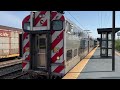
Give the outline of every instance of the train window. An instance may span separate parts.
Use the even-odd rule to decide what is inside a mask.
[[[77,49],[75,49],[74,52],[74,58],[77,54]]]
[[[51,29],[56,30],[62,30],[63,28],[63,21],[59,20],[55,20],[52,22],[52,26],[53,28]]]
[[[67,61],[71,59],[72,57],[72,50],[68,50],[67,53],[66,58],[67,56]]]
[[[46,41],[45,43],[46,39],[44,38],[40,38],[39,41],[39,47],[42,49],[46,48]]]
[[[68,22],[67,21],[67,26],[66,24],[67,29],[66,29],[69,34],[73,33],[74,25]]]
[[[80,45],[83,50],[85,47],[85,40],[81,40]]]
[[[70,24],[70,31],[73,32],[73,28],[74,28],[73,24]]]
[[[71,33],[71,27],[70,23],[68,23],[69,30]]]
[[[28,23],[24,23],[23,30],[30,30],[30,22],[26,22]]]

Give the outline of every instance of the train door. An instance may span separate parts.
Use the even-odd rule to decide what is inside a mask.
[[[31,52],[31,60],[32,58],[31,62],[32,60],[31,65],[32,69],[37,70],[41,70],[39,71],[43,70],[47,70],[48,72],[49,67],[48,69],[49,66],[47,65],[51,65],[49,63],[50,60],[48,60],[48,57],[50,57],[50,55],[49,51],[48,51],[50,47],[48,43],[49,43],[48,36],[47,34],[35,34],[31,35],[31,42],[32,40],[31,45],[31,49],[32,47]]]
[[[46,34],[41,34],[43,35],[37,35],[37,54],[36,52],[37,56],[37,68],[45,68],[46,70],[47,66],[47,54],[46,56],[47,50],[47,41]]]

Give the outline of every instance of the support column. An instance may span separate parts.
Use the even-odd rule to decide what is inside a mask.
[[[112,19],[112,71],[115,71],[115,11],[113,11],[112,14],[113,14]]]

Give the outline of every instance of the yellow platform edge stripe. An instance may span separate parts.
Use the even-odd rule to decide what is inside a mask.
[[[83,59],[71,70],[61,79],[77,79],[80,74],[80,73],[88,62],[90,58],[91,58],[98,47],[98,46],[95,48]]]

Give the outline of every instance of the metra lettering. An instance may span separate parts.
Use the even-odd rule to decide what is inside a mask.
[[[7,37],[10,35],[8,33],[4,32],[0,32],[0,36],[4,36]]]

